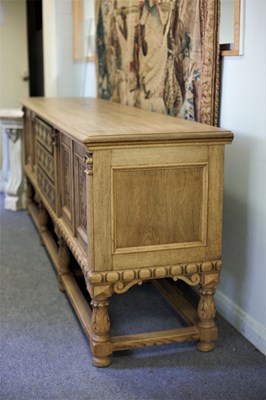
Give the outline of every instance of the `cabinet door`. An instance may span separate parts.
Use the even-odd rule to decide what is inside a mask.
[[[71,140],[60,132],[60,196],[61,210],[61,214],[63,218],[73,233],[75,224],[74,219],[74,197],[73,182],[74,178],[73,163],[73,145]]]

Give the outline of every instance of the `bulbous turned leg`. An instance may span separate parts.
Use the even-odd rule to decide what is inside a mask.
[[[48,214],[45,208],[42,203],[41,201],[39,204],[39,208],[38,217],[39,227],[40,241],[41,245],[44,245],[42,237],[42,235],[47,229],[48,220],[49,220]]]
[[[93,299],[91,303],[93,308],[92,315],[92,325],[93,335],[91,339],[91,345],[90,345],[93,356],[92,364],[97,367],[107,367],[111,361],[109,355],[113,354],[112,353],[112,347],[109,336],[110,325],[110,321],[108,313],[108,309],[109,301],[106,299],[97,300]]]
[[[202,286],[200,290],[200,299],[198,307],[198,315],[199,319],[198,326],[200,329],[200,338],[197,344],[197,349],[203,352],[208,352],[214,350],[214,342],[217,338],[217,329],[215,324],[214,319],[216,312],[215,303],[214,305],[213,297],[215,293],[215,287],[206,287]]]
[[[65,275],[70,274],[70,256],[68,247],[64,239],[60,238],[58,242],[59,249],[58,252],[58,261],[59,259],[58,266],[58,280],[59,290],[63,292],[65,291],[65,289],[62,280],[62,276]]]

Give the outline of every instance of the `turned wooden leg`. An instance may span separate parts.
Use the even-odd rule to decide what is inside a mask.
[[[47,211],[46,210],[42,203],[43,202],[40,202],[39,207],[38,217],[39,227],[40,241],[41,245],[44,245],[42,237],[43,231],[44,233],[47,229],[48,220],[49,220]]]
[[[65,290],[62,280],[62,276],[68,274],[70,274],[70,256],[68,247],[64,239],[60,238],[58,242],[59,249],[58,252],[58,261],[59,259],[58,266],[58,282],[60,291],[64,292]]]
[[[109,301],[106,299],[97,300],[93,299],[91,303],[93,308],[92,315],[92,323],[93,335],[91,339],[91,351],[93,355],[93,359],[92,362],[94,366],[101,367],[105,367],[109,365],[111,361],[109,355],[112,354],[112,347],[109,336],[110,325],[110,321],[108,313],[108,309]]]
[[[200,338],[197,344],[197,349],[203,352],[208,352],[214,350],[214,342],[217,338],[217,329],[214,320],[215,315],[216,311],[215,305],[213,299],[214,293],[215,295],[215,290],[214,286],[210,286],[206,287],[202,286],[200,290],[200,299],[198,307],[198,315],[199,319],[198,326],[200,329]]]

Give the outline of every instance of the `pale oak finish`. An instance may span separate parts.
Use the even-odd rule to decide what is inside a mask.
[[[224,144],[232,142],[232,133],[192,122],[179,120],[93,99],[26,99],[22,101],[26,108],[25,126],[27,130],[25,172],[28,178],[28,209],[39,230],[41,239],[50,254],[58,274],[60,288],[66,291],[89,338],[94,365],[103,367],[110,363],[110,356],[113,351],[188,340],[199,340],[198,348],[203,351],[212,351],[217,332],[213,319],[215,312],[213,294],[220,275]],[[201,297],[197,312],[168,284],[158,281],[156,285],[173,306],[191,326],[186,328],[118,337],[109,337],[110,323],[108,312],[109,299],[113,293],[122,294],[133,286],[147,280],[160,280],[168,277],[194,285],[201,284]],[[75,274],[71,268],[69,250],[73,254],[81,268],[92,301],[90,310],[75,280]],[[50,233],[51,225],[48,219],[52,219],[59,246],[53,241],[54,233]]]
[[[174,118],[159,114],[98,99],[80,98],[68,98],[64,99],[58,98],[35,98],[33,103],[32,99],[23,99],[22,101],[24,106],[29,108],[56,129],[70,137],[76,141],[86,144],[91,148],[96,147],[126,145],[139,145],[142,143],[152,144],[153,143],[165,145],[166,142],[171,141],[187,144],[193,141],[193,145],[197,143],[217,143],[229,144],[232,140],[232,133],[229,131],[190,121]]]

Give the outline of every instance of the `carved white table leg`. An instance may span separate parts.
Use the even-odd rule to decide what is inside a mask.
[[[5,188],[8,180],[9,160],[9,155],[8,138],[4,130],[4,126],[0,120],[0,136],[1,140],[0,147],[0,164],[1,168],[0,175],[0,192],[5,192]]]
[[[6,195],[5,200],[5,208],[11,210],[17,210],[22,208],[22,190],[23,192],[22,183],[23,178],[22,169],[21,144],[21,140],[22,128],[14,127],[6,127],[5,130],[9,140],[8,144],[9,146],[9,178],[5,188]]]
[[[5,207],[6,209],[15,211],[22,208],[25,208],[25,197],[23,181],[22,158],[22,134],[23,128],[22,119],[23,113],[19,110],[0,110],[0,115],[2,128],[4,149],[3,156],[3,165],[2,188],[5,194]],[[8,178],[6,182],[6,175],[8,175]]]

